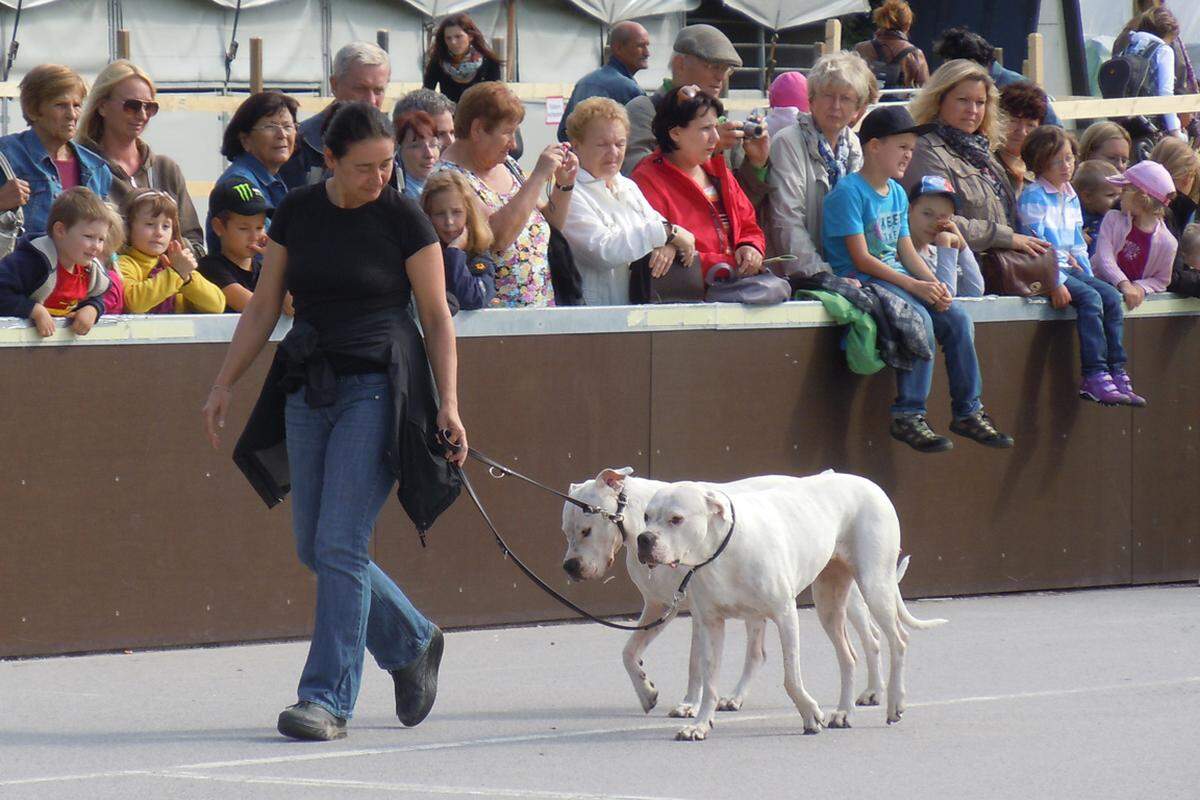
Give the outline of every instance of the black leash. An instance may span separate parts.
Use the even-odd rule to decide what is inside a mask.
[[[695,572],[715,560],[726,548],[732,536],[737,520],[730,500],[731,525],[728,532],[715,552],[703,562],[690,568],[675,592],[670,607],[657,619],[644,625],[623,625],[595,616],[558,592],[536,575],[532,569],[525,565],[507,544],[487,512],[464,469],[454,466],[468,494],[492,533],[496,542],[506,558],[511,560],[527,578],[558,602],[585,618],[609,628],[628,631],[650,630],[663,624],[673,617]],[[543,484],[516,471],[469,447],[467,453],[469,457],[487,466],[494,477],[513,476],[565,500],[576,506],[586,513],[602,516],[616,524],[629,547],[623,520],[626,498],[624,491],[619,494],[616,514],[605,511]],[[441,442],[448,447],[458,448],[441,433]]]

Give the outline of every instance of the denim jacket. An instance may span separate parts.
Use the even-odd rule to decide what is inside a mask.
[[[232,160],[229,167],[222,173],[217,182],[233,177],[241,177],[259,189],[269,205],[267,213],[267,227],[269,228],[270,218],[274,210],[287,194],[288,188],[278,175],[272,175],[261,161],[249,153],[243,153]],[[207,217],[205,227],[206,244],[209,253],[221,253],[221,244],[212,227],[212,216],[210,211]]]
[[[23,207],[26,232],[32,238],[46,233],[46,224],[53,201],[64,190],[55,163],[34,130],[30,128],[18,133],[0,137],[0,150],[8,160],[16,176],[28,182],[30,186],[30,194],[27,204]],[[75,142],[68,142],[79,163],[79,185],[88,187],[102,198],[107,198],[112,182],[112,174],[104,158]]]

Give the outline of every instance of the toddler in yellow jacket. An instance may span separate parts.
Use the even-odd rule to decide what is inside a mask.
[[[182,243],[177,204],[170,194],[158,189],[145,188],[132,191],[121,205],[127,231],[127,243],[118,259],[118,266],[124,285],[126,313],[222,313],[225,308],[225,296],[221,290],[197,272],[197,264],[189,246]]]

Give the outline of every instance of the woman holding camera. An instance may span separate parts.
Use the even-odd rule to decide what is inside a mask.
[[[518,126],[524,118],[524,106],[511,90],[499,82],[483,82],[465,91],[455,111],[455,142],[444,151],[437,169],[455,170],[464,176],[487,210],[494,237],[492,251],[496,265],[496,303],[506,307],[553,306],[555,300],[548,259],[550,226],[563,229],[580,162],[566,145],[552,144],[543,151],[529,179],[510,155]],[[553,182],[548,201],[543,202],[545,186]]]
[[[678,259],[687,265],[695,254],[695,239],[690,232],[669,222],[649,204],[636,183],[620,174],[629,132],[628,116],[623,106],[606,97],[594,97],[581,102],[566,120],[566,131],[580,162],[579,175],[563,232],[568,241],[583,280],[583,293],[586,305],[624,305],[630,302],[630,264],[649,255],[649,269],[653,277],[663,277]]]

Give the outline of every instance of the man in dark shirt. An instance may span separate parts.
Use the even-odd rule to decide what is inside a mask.
[[[634,21],[622,21],[611,29],[609,45],[611,57],[604,66],[586,75],[576,83],[559,125],[557,135],[560,141],[567,141],[566,120],[577,104],[588,98],[598,96],[608,97],[623,105],[645,93],[633,78],[636,73],[648,67],[650,37],[645,28]]]

